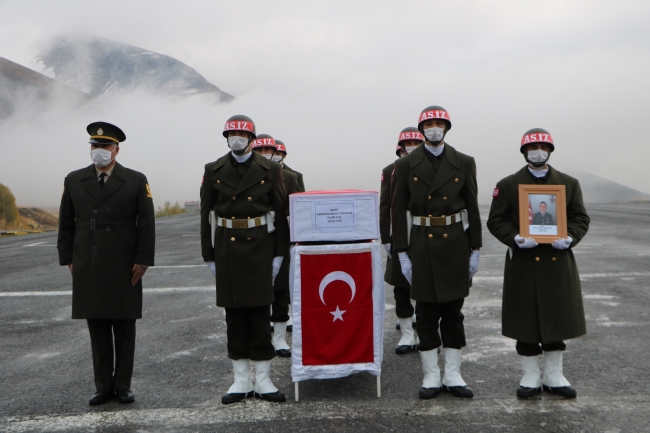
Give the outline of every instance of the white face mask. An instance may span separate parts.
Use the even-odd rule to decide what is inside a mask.
[[[438,143],[442,141],[444,137],[445,128],[435,127],[430,127],[432,128],[424,129],[424,135],[426,136],[427,140],[433,143]]]
[[[419,146],[415,145],[413,146],[406,146],[404,147],[406,154],[409,154]]]
[[[98,148],[98,149],[91,150],[90,155],[91,153],[91,158],[94,164],[99,167],[105,167],[109,165],[113,160],[112,155],[112,151],[107,150]]]
[[[262,154],[260,155],[269,160],[271,160],[272,156],[273,155],[268,153],[266,154]]]
[[[272,158],[273,161],[279,163],[281,163],[283,159],[281,155],[274,155]]]
[[[228,139],[228,144],[234,153],[239,155],[243,154],[248,146],[249,142],[248,138],[237,136],[229,136]]]
[[[527,157],[530,162],[535,163],[542,163],[546,161],[548,157],[548,152],[547,152],[540,149],[536,150],[531,150],[527,152]]]

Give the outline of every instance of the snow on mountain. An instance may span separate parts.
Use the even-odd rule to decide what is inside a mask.
[[[43,69],[44,74],[90,95],[104,97],[139,90],[170,98],[179,98],[197,94],[201,94],[212,98],[218,103],[229,102],[234,98],[209,82],[191,67],[171,57],[127,44],[88,34],[68,34],[57,37],[40,51],[36,59]]]

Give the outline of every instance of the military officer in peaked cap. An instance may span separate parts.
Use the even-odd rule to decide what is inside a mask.
[[[461,309],[470,289],[472,276],[478,271],[479,250],[482,245],[480,216],[477,198],[476,166],[473,158],[459,152],[443,140],[451,127],[449,113],[441,106],[429,106],[420,113],[418,128],[425,138],[424,145],[418,147],[407,156],[396,161],[391,188],[392,207],[393,249],[398,255],[402,272],[411,286],[411,298],[416,299],[417,330],[420,341],[419,348],[424,376],[423,384],[419,391],[420,398],[429,399],[436,397],[442,388],[457,397],[472,398],[473,392],[466,385],[460,373],[461,350],[466,344]],[[442,345],[444,350],[445,373],[441,382],[438,362],[438,348]],[[406,214],[408,210],[412,216],[412,223]]]
[[[382,170],[380,194],[380,229],[381,241],[385,248],[388,255],[384,280],[389,284],[394,286],[394,297],[396,304],[396,314],[398,318],[398,327],[401,333],[401,337],[395,349],[395,354],[406,354],[416,349],[419,342],[418,336],[414,329],[414,310],[410,296],[410,284],[402,274],[399,260],[392,255],[391,208],[391,181],[395,163],[393,162]],[[400,158],[410,153],[425,141],[417,127],[407,127],[400,132],[396,149],[396,156]]]
[[[277,355],[281,357],[291,357],[291,351],[286,342],[286,335],[289,318],[289,307],[290,303],[289,284],[289,277],[290,257],[288,254],[282,262],[280,270],[274,282],[274,299],[271,309],[271,319],[273,331],[272,343]],[[274,138],[267,134],[259,134],[253,142],[252,146],[253,150],[268,159],[277,161],[279,156],[275,153],[279,146]],[[283,169],[283,177],[285,189],[287,196],[300,191],[296,174]]]
[[[85,168],[69,173],[65,179],[60,208],[59,229],[57,245],[60,265],[69,267],[73,283],[72,319],[86,319],[90,335],[96,392],[88,402],[92,405],[101,404],[116,395],[121,403],[131,403],[136,399],[130,389],[133,370],[137,319],[142,318],[142,278],[148,267],[154,265],[155,218],[151,191],[145,174],[126,168],[115,161],[120,151],[120,144],[127,138],[120,128],[105,122],[95,122],[86,127],[90,137],[90,154],[93,164]]]
[[[234,382],[222,399],[223,404],[235,403],[251,396],[273,402],[285,402],[285,397],[274,385],[271,379],[271,359],[276,356],[269,331],[270,307],[273,301],[273,285],[289,246],[286,194],[280,165],[252,151],[251,145],[256,136],[254,123],[248,116],[236,115],[226,121],[223,133],[231,152],[206,165],[201,190],[201,247],[204,260],[215,275],[217,306],[225,308],[226,315],[228,356],[233,362]],[[250,360],[255,361],[256,372],[254,386],[249,367]]]
[[[503,291],[502,324],[502,335],[517,340],[516,350],[521,359],[523,375],[516,393],[519,398],[527,398],[539,394],[543,390],[568,398],[576,398],[577,392],[563,374],[563,353],[567,347],[563,340],[575,338],[586,334],[586,328],[579,273],[572,250],[588,232],[590,220],[584,205],[579,180],[558,171],[547,163],[555,147],[551,133],[541,128],[534,128],[524,134],[519,148],[527,163],[520,171],[499,181],[493,193],[493,198],[487,225],[490,232],[508,248],[505,261]],[[559,238],[552,243],[539,245],[534,239],[520,237],[519,202],[518,189],[521,184],[566,185],[566,209],[568,237],[563,239]],[[543,380],[540,377],[539,357],[542,353],[545,359]]]

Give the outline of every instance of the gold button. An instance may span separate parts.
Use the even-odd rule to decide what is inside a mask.
[[[260,183],[263,185],[265,183],[264,179],[263,181],[262,179]]]
[[[429,213],[428,217],[432,217],[431,213],[430,215]]]
[[[442,200],[445,201],[447,200],[447,197],[443,197]]]
[[[234,195],[232,198],[233,201],[237,199],[236,198]]]
[[[252,201],[252,197],[249,196],[248,199],[248,201]]]
[[[541,260],[539,259],[541,258],[537,257],[534,259],[538,262]]]
[[[556,257],[554,257],[553,256],[552,261],[556,261]]]
[[[417,182],[418,180],[418,178],[416,177],[414,177],[414,181]]]
[[[428,236],[429,238],[433,238],[433,234],[429,234]]]
[[[457,178],[455,178],[455,182],[458,183],[459,181],[459,179]]]
[[[249,241],[252,239],[250,237],[246,239]]]
[[[237,218],[234,216],[230,219],[234,220]]]
[[[235,237],[231,237],[231,241],[235,241]]]
[[[444,235],[443,233],[443,238],[445,238],[445,240],[448,236],[449,235],[445,233]]]
[[[250,216],[249,217],[248,215],[247,220],[250,220]]]
[[[430,200],[432,198],[429,194],[428,199]]]
[[[220,180],[217,180],[217,183],[220,184]]]

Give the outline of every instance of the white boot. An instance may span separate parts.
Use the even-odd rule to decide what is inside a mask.
[[[412,326],[414,320],[413,316],[406,318],[397,318],[400,325],[401,337],[400,341],[397,344],[397,346],[414,346],[419,344],[419,339]]]
[[[540,376],[539,357],[537,356],[520,356],[522,364],[522,367],[524,374],[520,382],[520,387],[536,389],[540,388],[542,384]]]
[[[286,344],[286,334],[287,322],[274,322],[273,325],[274,330],[272,338],[272,343],[274,348],[276,352],[281,351],[290,351],[290,347]]]
[[[571,386],[569,382],[563,375],[563,351],[551,351],[549,352],[544,352],[545,364],[545,368],[544,377],[542,383],[548,387],[552,388],[565,387]]]
[[[256,370],[255,383],[254,390],[256,394],[263,394],[274,393],[279,390],[274,386],[270,376],[271,370],[271,361],[255,361]]]
[[[248,359],[242,359],[240,360],[232,360],[234,375],[234,382],[227,392],[229,394],[240,394],[242,393],[247,394],[254,390],[253,384],[251,379],[249,366],[250,362]]]
[[[445,360],[445,374],[441,383],[448,387],[454,387],[458,386],[462,387],[467,386],[460,373],[462,351],[460,349],[444,348]]]
[[[440,370],[438,363],[438,348],[432,350],[420,352],[422,368],[424,375],[422,387],[425,388],[441,388]]]

